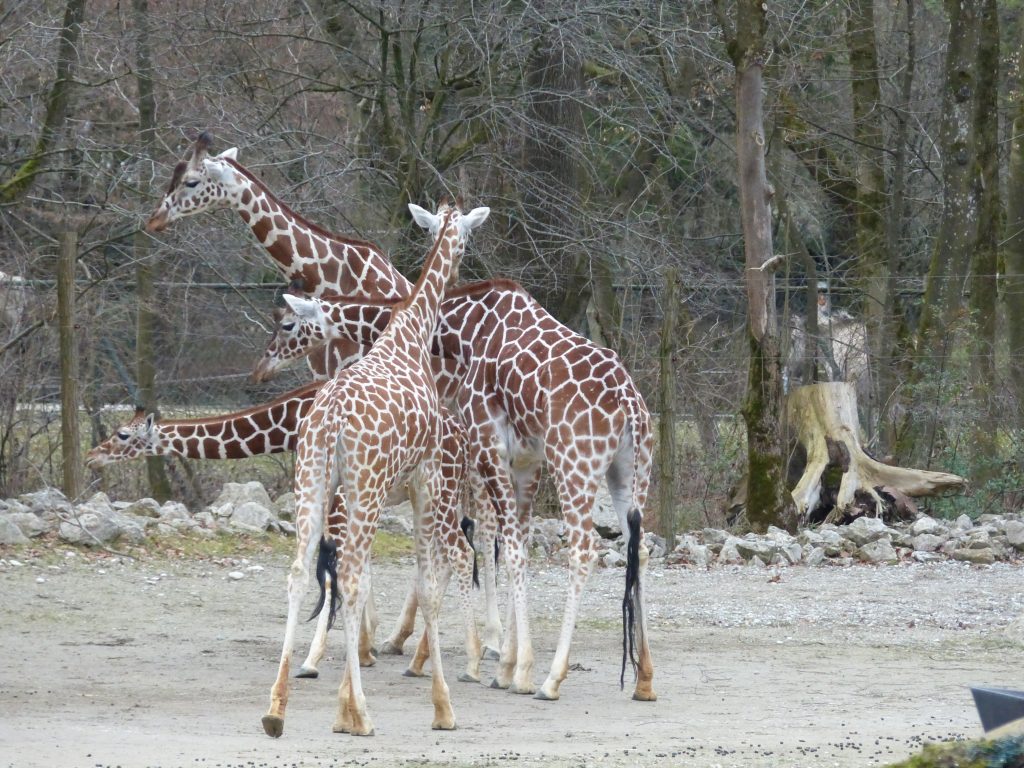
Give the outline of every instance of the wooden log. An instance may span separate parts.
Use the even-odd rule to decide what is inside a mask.
[[[886,503],[878,491],[888,486],[910,497],[929,496],[966,487],[966,478],[949,473],[910,469],[883,464],[870,456],[862,449],[855,388],[845,381],[809,385],[794,389],[787,398],[787,419],[807,455],[806,466],[792,493],[800,521],[805,522],[820,500],[822,489],[822,474],[829,465],[839,465],[842,472],[835,508],[829,519],[840,519],[854,506],[857,492],[866,494],[873,499],[878,517],[882,515]]]

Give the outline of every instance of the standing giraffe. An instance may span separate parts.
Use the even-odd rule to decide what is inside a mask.
[[[470,458],[484,478],[491,501],[497,508],[512,585],[509,626],[493,686],[533,694],[532,657],[526,598],[528,523],[543,461],[554,476],[568,533],[571,579],[557,650],[547,679],[536,693],[538,699],[555,700],[568,671],[568,655],[581,593],[596,554],[591,512],[602,476],[606,481],[627,542],[626,590],[623,602],[624,637],[623,678],[628,658],[638,674],[633,698],[653,702],[653,665],[648,644],[644,592],[647,552],[642,536],[642,511],[648,492],[651,457],[650,418],[640,393],[614,352],[600,347],[563,326],[512,281],[493,281],[455,288],[442,303],[431,352],[455,363],[462,385],[459,407],[470,436]],[[283,317],[259,367],[272,370],[280,358],[295,356],[340,336],[368,344],[389,320],[387,302],[341,303],[285,296],[294,314]]]
[[[296,450],[299,421],[304,417],[322,384],[318,381],[285,394],[271,402],[237,412],[211,417],[159,421],[139,408],[132,419],[87,453],[86,464],[94,470],[111,463],[148,456],[172,454],[195,459],[237,459]],[[442,563],[441,594],[452,572],[455,576],[464,618],[467,666],[459,681],[479,682],[480,643],[476,630],[472,600],[472,587],[476,579],[476,563],[471,541],[459,526],[465,469],[465,431],[449,411],[444,410],[441,441],[442,484],[431,543],[437,560]],[[333,607],[324,601],[308,655],[296,676],[315,678],[326,649],[326,636]],[[386,644],[399,649],[413,630],[416,602],[414,580],[400,616]],[[376,617],[371,615],[372,601],[368,601],[360,633],[359,656],[362,667],[375,663],[370,650]],[[334,506],[327,519],[327,536],[338,546],[345,536],[344,510]],[[422,674],[424,641],[421,637],[420,649],[411,662],[406,674],[417,676]],[[321,582],[321,589],[326,593],[327,585]]]
[[[297,553],[288,581],[288,617],[278,673],[271,691],[271,705],[262,722],[268,736],[282,735],[288,694],[288,672],[298,613],[329,499],[335,495],[345,507],[347,529],[338,560],[338,580],[347,648],[345,673],[339,690],[339,707],[333,730],[358,735],[373,734],[358,666],[358,622],[365,601],[369,556],[380,512],[394,490],[405,487],[413,505],[418,574],[417,596],[425,621],[432,672],[433,729],[453,729],[456,723],[444,677],[438,641],[436,568],[428,548],[433,526],[428,510],[439,499],[441,410],[429,360],[429,346],[444,289],[457,270],[470,231],[482,224],[490,211],[480,207],[463,216],[458,208],[443,204],[436,215],[410,203],[413,218],[436,237],[417,283],[367,355],[323,384],[300,427],[295,478]]]
[[[174,169],[167,191],[145,227],[151,232],[161,232],[178,219],[211,210],[233,208],[250,228],[256,239],[264,246],[287,283],[300,283],[304,291],[313,295],[332,294],[377,299],[401,299],[409,296],[413,285],[394,267],[384,252],[373,243],[329,232],[299,215],[275,195],[262,181],[237,161],[237,148],[230,148],[211,158],[208,151],[213,138],[204,131]],[[309,357],[309,366],[317,378],[326,379],[361,357],[366,350],[346,339],[322,348],[323,354]],[[495,570],[493,557],[484,558],[484,582],[487,611],[482,641],[489,654],[496,657],[502,634],[495,589]],[[485,552],[491,552],[496,538],[496,519],[489,505],[480,505],[476,496],[471,516],[478,521],[478,537]],[[481,483],[472,467],[469,476],[474,487]],[[395,645],[384,645],[381,650],[395,650]]]

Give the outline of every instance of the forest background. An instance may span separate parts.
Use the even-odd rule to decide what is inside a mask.
[[[0,2],[0,432],[0,498],[70,481],[66,459],[104,438],[138,404],[170,416],[221,413],[268,400],[310,378],[304,367],[268,384],[252,385],[247,375],[265,345],[283,285],[273,264],[236,214],[228,211],[185,219],[155,238],[142,230],[178,161],[202,130],[214,134],[213,153],[237,145],[240,161],[297,211],[326,229],[377,242],[407,276],[416,276],[427,244],[406,213],[406,202],[431,205],[448,191],[493,210],[461,268],[463,281],[499,276],[517,279],[557,318],[621,353],[660,423],[655,517],[682,527],[724,524],[750,470],[783,483],[792,443],[783,415],[784,392],[803,383],[846,378],[855,383],[868,450],[897,464],[956,472],[972,480],[967,494],[931,502],[935,512],[976,515],[1020,509],[1024,487],[1024,181],[1021,5],[1015,0],[907,0],[636,2],[339,2],[335,0],[52,0]],[[258,479],[280,491],[290,487],[291,458],[285,455],[232,463],[161,459],[70,479],[76,491],[209,502],[226,479]],[[755,193],[771,204],[767,248],[752,262],[741,213]],[[83,420],[79,437],[61,435],[62,369]],[[62,271],[76,310],[61,344],[58,279]],[[766,164],[763,191],[743,171],[746,138]],[[758,129],[737,132],[751,94],[758,98]],[[775,494],[758,522],[786,519],[784,496]]]

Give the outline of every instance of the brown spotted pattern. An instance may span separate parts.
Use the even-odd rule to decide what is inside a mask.
[[[570,544],[571,581],[560,638],[548,677],[536,695],[554,700],[568,671],[568,654],[581,592],[597,553],[591,513],[601,479],[606,481],[623,530],[628,540],[627,514],[645,507],[651,466],[650,417],[639,391],[615,353],[596,345],[562,325],[518,286],[504,282],[462,287],[443,301],[431,353],[453,363],[460,386],[455,393],[458,411],[468,428],[471,464],[484,479],[504,537],[513,598],[510,604],[510,621],[494,685],[525,693],[534,691],[526,595],[528,524],[542,464],[546,463],[555,479]],[[285,313],[268,353],[294,355],[339,336],[365,344],[386,321],[389,311],[381,302],[367,304],[314,301],[293,304],[293,313]],[[639,659],[635,699],[653,700],[653,666],[648,645],[643,590],[647,552],[641,541],[640,593],[638,623]],[[296,308],[317,307],[303,315]]]

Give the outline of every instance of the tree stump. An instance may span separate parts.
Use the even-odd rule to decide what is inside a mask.
[[[857,492],[867,494],[874,502],[877,515],[881,517],[886,504],[879,492],[887,487],[912,497],[935,495],[945,491],[963,488],[967,482],[965,478],[949,473],[902,468],[881,463],[866,454],[861,445],[855,387],[845,381],[808,385],[791,390],[787,400],[787,418],[807,456],[806,468],[792,491],[800,521],[805,522],[817,505],[822,493],[822,475],[830,465],[839,467],[842,475],[834,509],[827,518],[828,522],[841,518],[854,506]]]

